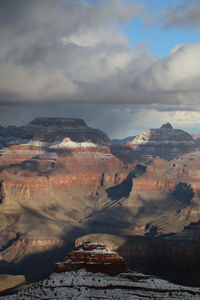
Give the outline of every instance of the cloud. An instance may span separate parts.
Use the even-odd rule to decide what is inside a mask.
[[[63,99],[77,101],[83,100],[96,101],[93,85],[97,85],[113,78],[113,86],[118,85],[116,75],[135,59],[136,54],[129,51],[127,38],[119,28],[135,16],[142,9],[142,5],[127,4],[122,0],[94,1],[90,4],[84,1],[72,0],[60,0],[56,1],[50,0],[37,1],[33,0],[28,1],[18,0],[11,2],[2,0],[0,10],[0,28],[1,44],[0,67],[0,91],[4,94],[12,94],[17,100],[36,101],[56,99]],[[115,90],[112,95],[115,96]]]
[[[199,0],[189,0],[191,1],[186,1],[184,5],[179,5],[174,7],[167,10],[162,17],[164,27],[170,27],[181,26],[181,27],[185,26],[200,27],[200,4]]]
[[[175,120],[177,110],[182,117],[180,125],[190,126],[185,114],[180,113],[190,110],[194,118],[198,117],[193,112],[197,109],[200,95],[200,43],[177,45],[166,59],[155,58],[149,51],[148,47],[136,47],[130,50],[128,38],[123,31],[123,26],[142,11],[143,6],[137,5],[132,1],[118,0],[101,0],[88,2],[79,0],[44,0],[40,1],[32,0],[18,0],[12,1],[2,0],[0,8],[0,101],[5,105],[1,107],[1,121],[5,124],[14,117],[18,106],[20,110],[20,123],[22,124],[39,115],[48,116],[75,116],[85,118],[91,126],[96,126],[105,130],[109,133],[117,131],[120,136],[132,135],[150,126],[156,127],[150,118],[161,124],[163,117],[166,121]],[[180,11],[187,11],[189,6],[180,6]],[[169,25],[166,12],[164,23]],[[199,3],[192,0],[192,7]],[[21,103],[30,104],[27,108]],[[5,103],[11,104],[9,109]],[[110,120],[115,120],[111,124]],[[134,104],[134,108],[130,105]],[[103,129],[101,125],[103,121]]]
[[[176,96],[177,100],[184,101],[184,97],[189,94],[192,95],[200,92],[200,88],[199,84],[200,80],[200,42],[190,45],[188,44],[180,45],[175,47],[171,52],[170,56],[164,59],[159,60],[154,64],[151,67],[144,75],[145,76],[141,79],[143,87],[146,81],[146,86],[147,90],[152,91],[156,90],[165,93],[170,93]]]

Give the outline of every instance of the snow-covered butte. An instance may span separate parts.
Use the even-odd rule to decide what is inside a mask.
[[[146,130],[141,134],[137,136],[131,141],[129,141],[126,145],[130,147],[135,151],[139,153],[143,153],[145,155],[154,155],[159,156],[165,159],[171,160],[173,158],[178,157],[182,154],[194,151],[197,147],[197,143],[190,134],[186,132],[179,129],[174,129],[170,123],[166,123],[157,129],[150,129]]]
[[[157,129],[150,129],[146,130],[141,134],[137,136],[131,141],[128,143],[129,145],[133,144],[150,144],[148,143],[154,144],[159,143],[166,144],[170,143],[175,144],[191,144],[191,145],[195,144],[195,142],[192,136],[186,132],[179,129],[173,129],[172,125],[170,123],[166,123],[159,128]]]

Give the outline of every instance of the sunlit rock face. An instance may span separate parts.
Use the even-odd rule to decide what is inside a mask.
[[[194,150],[197,145],[195,141],[191,135],[183,131],[178,129],[174,129],[170,123],[166,123],[157,129],[149,129],[145,131],[140,135],[136,136],[133,140],[126,144],[131,147],[134,151],[144,153],[142,154],[156,155],[169,160],[176,157],[180,155]]]
[[[56,263],[55,265],[55,269],[57,273],[69,271],[74,271],[85,268],[87,271],[95,273],[104,273],[110,275],[116,275],[127,271],[127,266],[125,262],[122,257],[121,257],[115,252],[107,249],[106,245],[98,243],[87,243],[82,245],[79,249],[74,251],[69,254],[69,256],[64,259],[64,262]]]

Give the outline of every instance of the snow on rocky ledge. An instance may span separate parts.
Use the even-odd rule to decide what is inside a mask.
[[[172,125],[169,123],[165,123],[167,124],[163,124],[160,128],[156,129],[150,129],[146,130],[141,134],[137,136],[131,141],[128,143],[129,145],[134,144],[132,145],[143,144],[186,144],[193,145],[196,143],[195,142],[191,135],[179,129],[173,129]]]
[[[81,148],[96,147],[98,146],[94,143],[90,141],[80,142],[75,142],[73,141],[69,138],[64,138],[63,141],[59,142],[54,142],[56,143],[51,144],[51,146],[49,146],[49,149],[55,149],[72,148]]]
[[[49,278],[34,284],[26,290],[21,291],[16,294],[2,297],[1,300],[10,300],[25,299],[29,300],[42,299],[52,299],[56,300],[73,299],[83,300],[88,299],[92,300],[99,299],[137,300],[142,299],[181,299],[179,300],[186,299],[188,300],[193,299],[200,299],[200,288],[193,288],[176,285],[155,277],[133,272],[129,272],[114,276],[110,276],[99,273],[94,274],[83,270],[74,271],[63,273],[53,273]]]

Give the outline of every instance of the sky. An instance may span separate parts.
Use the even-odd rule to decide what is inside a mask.
[[[194,0],[28,0],[1,0],[0,9],[0,125],[24,125],[36,117],[72,117],[83,118],[89,126],[103,130],[112,138],[121,138],[139,133],[148,128],[156,128],[167,122],[171,122],[174,127],[182,129],[192,133],[200,132],[200,0]]]

